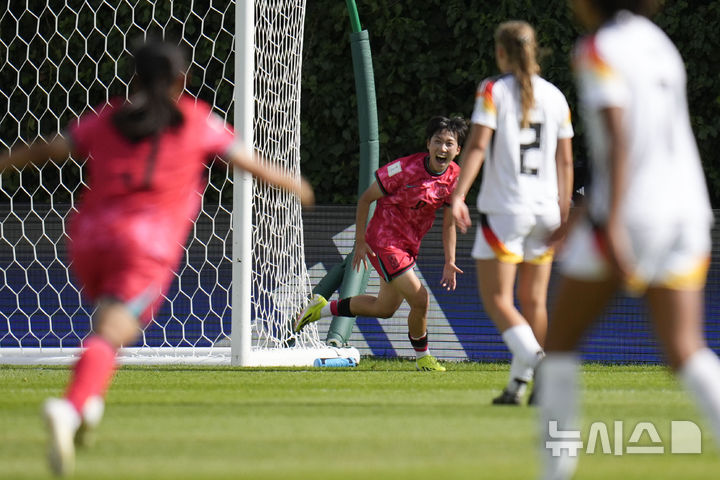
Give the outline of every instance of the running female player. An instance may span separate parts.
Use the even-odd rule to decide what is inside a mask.
[[[301,313],[295,326],[296,331],[321,318],[336,315],[348,317],[360,316],[390,318],[405,299],[411,308],[408,317],[409,338],[416,355],[416,369],[424,371],[446,371],[429,352],[427,328],[428,293],[413,270],[422,239],[433,224],[437,209],[447,204],[457,182],[459,167],[453,160],[459,154],[468,127],[462,118],[433,117],[426,128],[427,151],[400,158],[378,169],[375,174],[376,180],[359,198],[356,216],[356,239],[352,266],[357,269],[369,259],[381,278],[379,296],[361,295],[329,302],[320,295],[315,295],[305,310]],[[451,211],[448,207],[444,212],[443,235],[445,262],[441,284],[450,291],[456,288],[456,273],[463,273],[455,264],[456,231]],[[373,217],[367,225],[370,204],[377,200],[377,204]]]
[[[509,21],[499,25],[495,34],[497,63],[502,75],[484,80],[478,89],[470,134],[462,157],[460,178],[452,199],[453,213],[459,228],[465,233],[471,222],[464,199],[484,162],[483,180],[477,202],[480,219],[472,255],[476,261],[479,288],[484,307],[499,330],[512,355],[509,380],[501,394],[492,403],[518,405],[537,364],[542,357],[547,324],[547,293],[553,256],[547,237],[567,221],[572,192],[573,176],[570,111],[564,96],[555,86],[538,76],[537,47],[534,29],[527,22]],[[520,311],[514,306],[514,290],[516,277]]]
[[[183,93],[186,65],[182,52],[174,45],[152,41],[140,46],[134,54],[137,91],[128,101],[115,100],[97,113],[91,112],[70,124],[66,135],[18,149],[0,159],[0,171],[11,166],[38,165],[46,161],[62,162],[70,155],[87,159],[88,187],[69,225],[69,253],[74,272],[85,293],[96,305],[93,321],[93,334],[85,340],[83,353],[76,364],[64,399],[48,399],[43,410],[50,434],[49,457],[52,470],[59,475],[69,474],[74,468],[74,441],[84,428],[96,426],[102,415],[104,394],[114,372],[116,352],[121,346],[134,344],[160,302],[182,257],[182,248],[200,206],[205,165],[217,155],[260,179],[297,193],[305,204],[314,202],[312,190],[306,182],[298,182],[279,169],[262,164],[238,144],[222,120],[204,103]]]
[[[686,75],[682,58],[670,39],[647,17],[657,2],[650,0],[574,0],[570,2],[577,18],[592,33],[578,41],[573,58],[592,161],[592,178],[586,211],[573,227],[563,251],[562,276],[546,342],[547,356],[538,369],[538,394],[541,413],[540,437],[545,460],[543,479],[566,479],[572,476],[578,458],[562,448],[558,457],[545,448],[553,430],[576,430],[577,425],[579,361],[575,351],[585,332],[619,288],[625,288],[645,297],[656,332],[668,362],[708,416],[716,436],[720,440],[720,360],[706,345],[703,333],[704,287],[711,249],[710,229],[713,219],[698,152],[690,123],[686,95]]]

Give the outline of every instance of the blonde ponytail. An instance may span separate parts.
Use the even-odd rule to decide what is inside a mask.
[[[530,111],[534,105],[534,95],[532,83],[532,76],[539,73],[540,69],[537,60],[537,44],[534,30],[531,25],[523,21],[508,21],[500,24],[496,30],[495,35],[495,42],[502,47],[507,54],[508,65],[520,88],[520,94],[522,111],[521,122],[522,128],[527,128],[530,123]]]

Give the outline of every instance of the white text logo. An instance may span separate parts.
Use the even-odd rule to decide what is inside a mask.
[[[559,430],[557,421],[553,420],[548,423],[548,434],[550,439],[545,444],[553,456],[565,456],[575,457],[584,446],[586,455],[598,453],[615,455],[634,454],[664,454],[667,446],[671,454],[702,454],[702,441],[700,428],[693,421],[671,421],[669,444],[662,439],[653,423],[649,422],[638,422],[633,428],[626,444],[624,440],[624,421],[613,421],[612,426],[612,443],[611,439],[611,431],[605,422],[593,422],[589,428],[587,446],[582,442],[580,430]]]

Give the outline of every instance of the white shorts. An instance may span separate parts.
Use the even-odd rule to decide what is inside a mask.
[[[710,226],[703,222],[678,221],[650,227],[646,226],[627,226],[630,244],[631,277],[626,287],[630,293],[641,294],[650,286],[662,287],[674,289],[698,289],[704,286],[710,259],[711,243]],[[595,281],[606,279],[610,273],[610,268],[603,250],[604,241],[602,228],[592,225],[587,218],[580,220],[570,233],[560,258],[560,269],[565,276],[582,280]]]
[[[548,237],[560,224],[560,218],[559,211],[551,214],[537,215],[481,214],[474,245],[471,256],[476,259],[497,259],[502,262],[509,263],[518,263],[527,262],[537,264],[544,264],[552,262],[553,252],[548,246],[547,241]]]

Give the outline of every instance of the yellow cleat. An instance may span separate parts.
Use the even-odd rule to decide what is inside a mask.
[[[420,371],[439,371],[443,372],[447,369],[439,363],[436,358],[431,355],[427,355],[416,360],[416,369]]]
[[[326,306],[328,302],[321,294],[315,294],[309,303],[299,316],[294,325],[294,331],[299,332],[308,324],[316,321],[321,318],[321,309]]]

